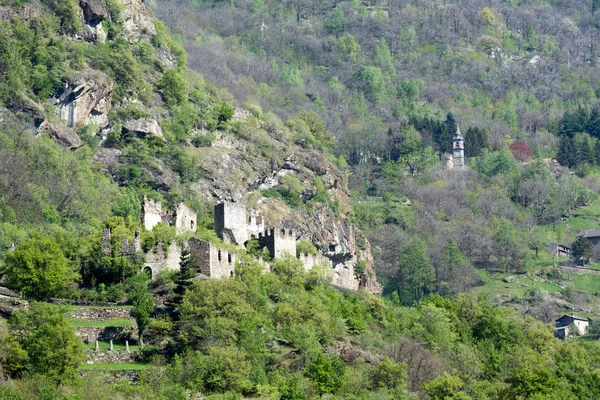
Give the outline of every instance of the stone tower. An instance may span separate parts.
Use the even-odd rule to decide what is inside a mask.
[[[460,129],[457,124],[457,129],[455,135],[453,139],[453,150],[452,154],[453,162],[453,168],[460,169],[464,168],[465,164],[464,149],[464,143],[462,135]]]

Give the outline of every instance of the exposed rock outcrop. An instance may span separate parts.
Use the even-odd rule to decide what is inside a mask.
[[[122,0],[121,2],[124,8],[123,13],[123,32],[131,44],[140,41],[141,35],[148,35],[152,36],[157,34],[154,24],[153,16],[147,7],[139,0]]]
[[[21,19],[26,21],[30,21],[31,19],[36,18],[42,15],[42,11],[40,5],[28,4],[24,4],[20,9],[16,10],[12,7],[0,7],[0,20],[11,20],[17,17]]]
[[[151,137],[160,139],[166,142],[163,132],[157,120],[152,118],[148,119],[132,120],[126,122],[124,129],[127,133],[131,133],[139,135]]]
[[[100,22],[108,13],[108,12],[104,4],[101,0],[80,0],[79,3],[84,15],[85,21],[88,25],[94,26]]]
[[[67,121],[68,125],[72,127],[87,123],[95,123],[101,128],[108,126],[108,111],[110,110],[112,101],[112,91],[114,87],[113,81],[105,74],[96,70],[87,70],[76,74],[76,75],[67,79],[63,88],[50,102],[58,107],[58,113],[61,118]]]
[[[38,126],[38,133],[46,133],[54,140],[69,148],[74,149],[78,148],[82,146],[82,141],[74,130],[62,122],[55,123],[45,120]]]

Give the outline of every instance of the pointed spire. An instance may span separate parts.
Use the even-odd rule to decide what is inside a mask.
[[[454,138],[457,139],[462,139],[462,135],[458,123],[456,125],[456,130]]]

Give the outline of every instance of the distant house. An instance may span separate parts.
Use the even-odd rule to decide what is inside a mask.
[[[583,237],[589,241],[592,245],[594,247],[599,244],[600,244],[600,230],[593,230],[587,231],[588,230],[580,232],[575,236],[579,237]]]
[[[577,317],[573,314],[569,315],[564,315],[556,320],[556,330],[555,335],[559,338],[564,339],[573,336],[574,334],[581,335],[588,333],[589,321],[590,320]],[[571,332],[570,330],[573,326],[578,332]]]
[[[588,240],[588,241],[592,246],[592,260],[596,260],[600,258],[600,230],[587,230],[579,232],[576,236],[578,237],[582,237]]]
[[[571,253],[571,248],[568,247],[557,243],[551,243],[549,247],[549,250],[552,255],[560,257],[569,257]]]

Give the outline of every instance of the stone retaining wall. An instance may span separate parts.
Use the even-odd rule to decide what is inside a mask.
[[[136,356],[134,353],[123,350],[115,350],[111,351],[89,351],[86,356],[85,364],[119,363],[130,362],[135,361]]]
[[[96,340],[101,341],[108,341],[112,340],[116,342],[123,342],[128,339],[132,345],[136,340],[138,336],[134,334],[134,327],[80,327],[76,329],[76,335],[81,338],[84,343],[93,344]]]
[[[93,320],[96,321],[101,321],[110,319],[114,319],[131,318],[131,308],[77,308],[72,312],[71,316],[72,318]]]

